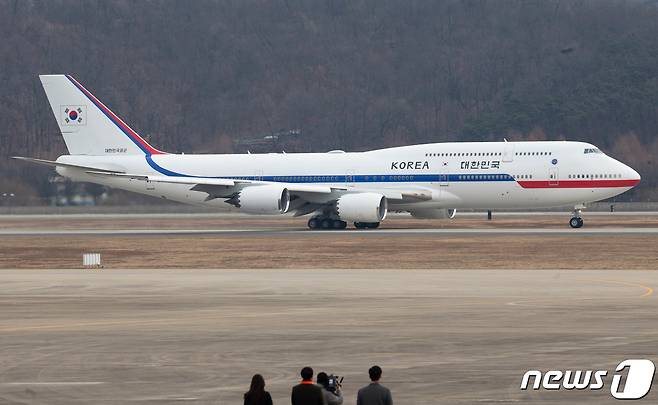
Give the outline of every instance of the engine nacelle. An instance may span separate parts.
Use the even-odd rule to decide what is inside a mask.
[[[288,211],[290,204],[290,195],[286,187],[275,185],[269,185],[257,186],[249,186],[238,192],[240,193],[226,202],[236,206],[242,211],[247,213],[268,215],[277,214],[283,214]]]
[[[410,211],[410,213],[414,218],[429,219],[453,219],[456,214],[456,209],[421,209],[417,210]]]
[[[388,206],[386,197],[380,194],[374,193],[355,193],[341,196],[336,203],[337,212],[341,220],[358,222],[375,223],[381,222],[386,217]]]

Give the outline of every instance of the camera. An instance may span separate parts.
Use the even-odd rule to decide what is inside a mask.
[[[325,389],[330,392],[335,393],[338,388],[341,387],[343,380],[344,377],[340,377],[332,374],[328,376],[328,380],[326,384]]]

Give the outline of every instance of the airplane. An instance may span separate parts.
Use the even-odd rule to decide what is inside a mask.
[[[573,206],[573,215],[568,224],[573,228],[581,228],[584,222],[581,213],[587,203],[610,198],[631,189],[639,183],[640,175],[630,167],[607,155],[590,143],[570,141],[480,142],[429,143],[359,152],[330,151],[325,153],[210,154],[170,154],[154,148],[71,75],[41,75],[40,79],[69,153],[53,161],[23,157],[13,157],[25,161],[52,166],[61,175],[75,181],[93,183],[183,203],[212,207],[233,206],[248,214],[311,216],[307,224],[310,229],[345,229],[351,221],[357,229],[377,228],[390,211],[407,212],[418,218],[454,218],[458,209],[522,209]]]

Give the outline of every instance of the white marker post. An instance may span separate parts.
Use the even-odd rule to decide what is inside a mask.
[[[101,261],[101,257],[100,253],[84,253],[83,256],[83,266],[86,268],[102,268]]]

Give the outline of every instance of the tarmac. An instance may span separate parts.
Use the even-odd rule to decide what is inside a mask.
[[[316,235],[335,236],[339,235],[372,236],[438,235],[550,235],[571,236],[575,237],[593,235],[658,235],[658,227],[613,227],[611,228],[574,229],[532,228],[481,228],[461,229],[457,228],[439,229],[434,228],[416,229],[393,229],[359,230],[352,229],[336,230],[312,230],[304,228],[261,228],[251,229],[247,228],[195,229],[164,229],[160,228],[140,229],[11,229],[0,230],[0,236],[143,236],[190,235],[232,235],[239,234],[243,236],[287,236]]]
[[[0,404],[42,404],[229,404],[239,403],[253,373],[262,373],[276,404],[286,404],[302,365],[344,376],[345,404],[354,404],[357,389],[367,383],[367,368],[376,363],[384,369],[383,384],[391,388],[395,404],[577,403],[582,404],[617,403],[610,395],[610,379],[602,390],[520,391],[521,378],[527,370],[610,370],[610,377],[619,361],[630,358],[658,359],[658,292],[658,271],[544,270],[213,270],[152,270],[0,270]],[[658,396],[655,379],[653,389],[640,403],[656,403]]]

